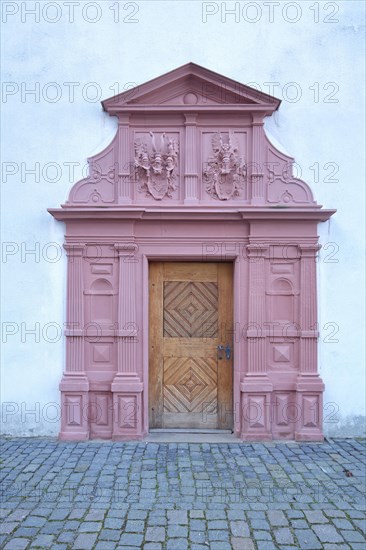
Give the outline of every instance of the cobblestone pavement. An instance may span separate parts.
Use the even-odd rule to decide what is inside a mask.
[[[106,550],[120,548],[214,550],[276,549],[365,549],[365,442],[360,440],[335,440],[324,443],[268,443],[206,444],[129,442],[125,443],[101,442],[67,443],[54,440],[17,438],[2,440],[2,523],[0,546],[8,550],[34,548]]]

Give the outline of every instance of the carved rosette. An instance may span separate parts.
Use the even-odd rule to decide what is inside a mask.
[[[177,186],[176,184],[179,148],[177,141],[171,138],[167,137],[164,132],[160,137],[160,141],[157,142],[156,137],[150,130],[150,146],[139,139],[135,141],[135,171],[137,179],[139,183],[139,192],[146,192],[146,196],[151,196],[156,200],[161,200],[166,196],[172,198],[172,192],[176,190]]]
[[[237,141],[231,133],[224,135],[219,132],[213,135],[212,142],[213,156],[209,157],[206,168],[203,173],[207,193],[214,199],[225,200],[240,196],[245,184],[245,171],[246,167],[244,161],[240,156]]]

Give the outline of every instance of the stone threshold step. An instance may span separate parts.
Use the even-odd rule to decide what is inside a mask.
[[[209,429],[206,430],[202,429],[193,429],[181,428],[177,429],[171,428],[155,428],[149,430],[149,433],[179,433],[177,434],[183,433],[192,434],[190,433],[197,434],[231,434],[232,430]]]

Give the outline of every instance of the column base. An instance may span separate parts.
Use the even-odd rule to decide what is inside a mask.
[[[266,204],[265,199],[261,197],[254,197],[253,199],[252,197],[251,204],[253,206],[262,206]]]
[[[199,200],[196,198],[188,198],[184,199],[184,204],[187,205],[197,205],[199,204]]]
[[[143,384],[137,376],[131,375],[133,376],[127,375],[116,375],[111,385],[111,390],[113,393],[118,392],[122,392],[122,393],[126,391],[126,389],[130,392],[135,392],[140,393],[143,389]]]

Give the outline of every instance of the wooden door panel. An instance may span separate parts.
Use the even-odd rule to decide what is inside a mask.
[[[168,338],[164,338],[164,357],[173,356],[202,357],[216,357],[217,353],[217,349],[215,341],[207,338],[203,339],[199,338],[182,338],[178,339]]]
[[[217,399],[217,365],[214,359],[198,358],[168,357],[164,359],[163,393],[164,401],[164,412],[202,412],[202,404]]]
[[[163,301],[164,307],[164,337],[183,338],[202,338],[205,330],[207,326],[213,327],[215,337],[217,335],[218,313],[218,290],[217,283],[212,282],[170,281],[164,281]]]
[[[184,281],[217,282],[217,264],[215,263],[182,262],[164,262],[164,275],[167,281]]]
[[[166,262],[150,264],[150,358],[149,381],[149,407],[150,427],[169,428],[231,428],[232,424],[229,413],[232,399],[232,359],[217,360],[217,346],[230,343],[232,324],[232,264]]]

